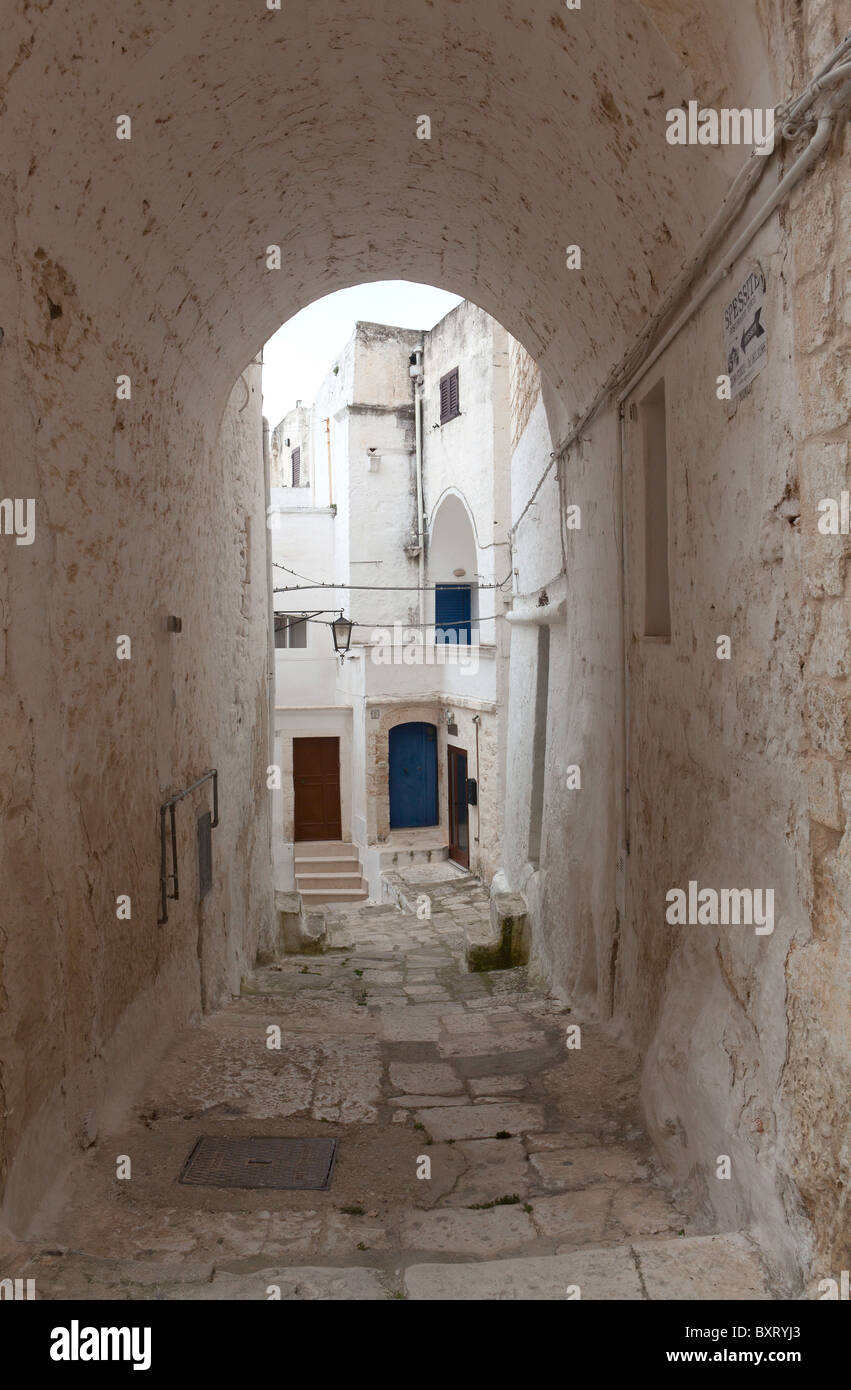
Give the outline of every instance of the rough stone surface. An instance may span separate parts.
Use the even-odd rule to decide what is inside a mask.
[[[267,1299],[274,1285],[284,1300],[459,1297],[563,1297],[571,1270],[588,1298],[642,1297],[677,1289],[680,1271],[685,1297],[709,1296],[718,1286],[740,1289],[748,1274],[751,1245],[712,1247],[711,1256],[685,1255],[691,1241],[670,1242],[687,1221],[654,1176],[647,1138],[637,1121],[637,1072],[631,1059],[589,1021],[581,1071],[564,1050],[550,1047],[563,1028],[564,1006],[524,987],[523,972],[482,974],[485,999],[465,1000],[461,943],[409,915],[353,906],[329,914],[330,949],[324,957],[290,957],[254,972],[240,995],[179,1039],[137,1100],[126,1128],[100,1136],[81,1159],[59,1206],[41,1214],[32,1240],[0,1242],[0,1274],[35,1278],[37,1298],[239,1300]],[[258,1134],[336,1136],[339,1150],[329,1191],[289,1191],[199,1188],[177,1182],[184,1160],[200,1134]],[[492,1032],[488,1069],[519,1063],[527,1099],[477,1103],[466,1056],[440,1060],[432,1036],[400,1039],[389,1029],[378,982],[364,988],[356,963],[370,959],[403,976],[431,968],[458,997],[446,1005],[408,1004],[405,1017],[425,1013],[439,1038],[456,1037],[459,1021]],[[399,1085],[442,1085],[441,1106],[399,1109]],[[635,1232],[662,1240],[643,1286],[628,1242]],[[130,1180],[116,1181],[115,1154],[127,1154],[133,1163]],[[506,1050],[516,1030],[536,1040],[524,1054]],[[447,1262],[441,1275],[416,1268],[430,1252]],[[266,1047],[270,1024],[281,1028],[281,1049]],[[511,1138],[467,1138],[468,1133],[493,1135],[510,1124]],[[430,1133],[458,1119],[461,1135]]]
[[[414,1265],[406,1271],[405,1282],[409,1297],[415,1300],[567,1300],[569,1288],[583,1300],[664,1300],[673,1299],[764,1300],[769,1297],[759,1260],[740,1237],[717,1236],[649,1246],[639,1245],[613,1250],[583,1250],[571,1255],[506,1260],[472,1265]]]

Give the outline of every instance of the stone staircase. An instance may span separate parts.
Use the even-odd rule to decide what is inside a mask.
[[[294,864],[296,888],[301,895],[306,909],[321,904],[365,902],[368,897],[367,885],[362,873],[357,845],[345,842],[322,841],[318,842],[302,842],[295,845]]]

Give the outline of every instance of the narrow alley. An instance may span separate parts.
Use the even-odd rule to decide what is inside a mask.
[[[525,969],[468,974],[463,967],[464,925],[487,913],[487,898],[476,880],[443,867],[418,869],[410,891],[428,894],[436,909],[428,922],[389,904],[330,909],[328,952],[291,957],[251,972],[240,995],[173,1046],[125,1130],[82,1162],[63,1208],[30,1245],[9,1250],[17,1277],[35,1278],[44,1297],[56,1299],[563,1299],[769,1298],[756,1245],[743,1234],[718,1235],[679,1208],[656,1163],[639,1117],[636,1066],[599,1027],[581,1025],[580,1047],[565,1046],[573,1011],[528,982]],[[181,1168],[199,1136],[247,1137],[261,1135],[336,1138],[337,1157],[327,1191],[220,1190],[180,1183]],[[116,1158],[131,1159],[131,1179],[116,1179]],[[273,1027],[281,1028],[279,1050],[266,1043]],[[431,1178],[417,1177],[424,1157],[430,1160]]]
[[[842,1321],[820,1305],[851,1296],[851,0],[181,0],[11,0],[0,46],[0,411],[0,1324],[34,1372],[96,1359],[204,1380],[247,1346],[279,1370],[267,1302],[580,1301],[602,1379],[692,1357],[687,1317],[726,1343],[720,1359],[799,1359],[812,1380]],[[765,1349],[762,1327],[794,1323],[801,1345]],[[122,1302],[121,1328],[100,1328],[99,1301]],[[81,1317],[93,1320],[92,1354],[79,1355]]]

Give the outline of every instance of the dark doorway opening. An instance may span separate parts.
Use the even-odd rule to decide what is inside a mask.
[[[295,738],[293,742],[294,820],[294,838],[296,842],[316,840],[342,840],[341,816],[339,739],[335,737]]]
[[[469,869],[469,830],[467,774],[467,755],[465,751],[450,744],[448,748],[449,786],[449,850],[450,858],[463,867]]]

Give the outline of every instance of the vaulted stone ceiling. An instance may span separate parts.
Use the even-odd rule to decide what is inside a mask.
[[[279,12],[254,3],[151,0],[105,12],[96,0],[82,0],[58,22],[52,5],[28,5],[7,32],[5,123],[18,134],[13,179],[19,254],[34,281],[34,306],[27,332],[37,356],[58,346],[57,330],[44,335],[45,300],[67,302],[61,351],[72,360],[86,326],[106,352],[158,376],[216,420],[234,378],[282,321],[319,295],[372,278],[403,277],[437,284],[477,301],[521,340],[572,404],[582,405],[682,262],[743,158],[742,150],[673,149],[665,143],[665,110],[693,97],[716,100],[722,85],[738,102],[779,100],[764,53],[758,4],[735,0],[595,0],[576,12],[555,0],[459,0],[449,5],[400,5],[394,0],[286,0]],[[565,246],[583,247],[583,272],[566,269]],[[265,248],[282,245],[282,270],[266,270]],[[132,140],[116,139],[116,117],[132,117]],[[416,117],[432,119],[432,140],[416,139]]]

